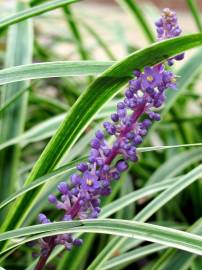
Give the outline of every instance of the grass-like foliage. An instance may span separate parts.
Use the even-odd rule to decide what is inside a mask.
[[[201,197],[202,159],[202,148],[201,135],[202,129],[201,88],[202,52],[202,24],[197,1],[185,0],[187,17],[194,22],[196,30],[191,33],[186,32],[180,10],[178,19],[172,10],[164,9],[163,13],[152,5],[140,5],[131,0],[116,0],[116,6],[109,6],[103,2],[103,12],[109,8],[115,11],[119,8],[119,23],[108,12],[112,22],[105,21],[106,15],[99,10],[99,6],[76,0],[16,0],[16,4],[1,4],[0,39],[0,197],[0,270],[40,270],[44,269],[66,270],[101,270],[114,269],[167,270],[202,270],[202,201]],[[131,25],[130,30],[123,22],[127,19]],[[133,40],[127,38],[133,31]]]

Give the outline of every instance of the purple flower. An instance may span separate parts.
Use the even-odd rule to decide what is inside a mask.
[[[143,90],[149,89],[153,89],[158,86],[161,85],[162,81],[162,73],[159,73],[159,70],[155,67],[145,67],[144,72],[141,76],[141,86]]]
[[[119,160],[116,165],[116,167],[118,171],[118,172],[122,172],[128,169],[128,164],[123,160]]]
[[[81,183],[83,190],[90,191],[88,192],[93,192],[97,189],[98,189],[100,185],[99,186],[98,177],[96,175],[88,172],[85,172],[83,175],[82,179],[82,183]]]
[[[58,186],[59,193],[60,192],[63,194],[67,194],[69,189],[67,183],[65,182],[61,182]]]
[[[176,13],[168,8],[165,8],[162,13],[162,16],[155,24],[157,28],[156,29],[158,37],[158,40],[163,40],[179,36],[181,33],[182,32],[178,24]],[[184,53],[181,54],[176,56],[172,58],[168,59],[168,65],[170,65],[170,66],[174,64],[174,60],[176,60],[178,61],[183,59],[184,57]]]
[[[50,223],[50,221],[46,216],[46,214],[45,216],[42,212],[40,215],[39,213],[38,219],[40,223],[45,224]]]
[[[170,71],[165,71],[163,74],[163,81],[164,87],[169,88],[176,89],[176,78],[174,74]]]
[[[158,38],[159,40],[166,39],[167,39],[178,36],[181,34],[181,30],[178,25],[176,13],[168,8],[165,8],[162,13],[162,17],[155,23],[157,28]]]
[[[82,172],[86,172],[84,171],[88,170],[88,164],[83,162],[77,165],[77,169]]]

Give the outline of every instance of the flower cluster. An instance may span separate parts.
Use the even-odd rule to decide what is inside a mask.
[[[155,24],[157,28],[156,29],[158,36],[158,41],[163,40],[179,36],[181,34],[181,30],[178,24],[177,16],[176,13],[168,8],[165,8],[162,13],[162,15],[161,17]],[[172,58],[168,59],[168,65],[170,65],[170,66],[174,64],[174,60],[176,60],[178,61],[183,59],[184,57],[184,53],[182,53]]]
[[[134,78],[130,81],[123,101],[118,103],[116,112],[111,115],[111,121],[105,122],[103,124],[105,132],[98,130],[90,143],[91,147],[88,162],[78,164],[77,169],[77,173],[71,175],[71,183],[62,182],[58,185],[59,197],[51,194],[48,198],[49,202],[64,212],[62,219],[64,221],[69,221],[75,219],[80,219],[97,218],[100,212],[100,197],[109,195],[111,192],[111,182],[119,179],[122,172],[128,169],[128,161],[138,162],[137,147],[142,141],[153,121],[160,121],[160,114],[154,110],[161,107],[165,100],[165,90],[168,88],[176,89],[176,77],[172,72],[165,69],[165,62],[151,67],[145,67],[143,71],[137,70],[134,71]],[[159,40],[170,38],[178,35],[182,32],[177,24],[176,14],[169,9],[165,9],[160,20],[156,22],[158,37]],[[67,234],[57,236],[49,237],[42,239],[42,256],[46,256],[50,253],[50,249],[59,244],[64,245],[67,250],[71,249],[73,245],[78,246],[82,244],[82,239],[74,239],[72,235]],[[43,214],[39,214],[39,223],[50,223],[50,220]],[[114,142],[110,145],[106,139],[109,135],[114,137]],[[183,58],[178,56],[169,60],[169,64],[175,60],[179,60]],[[50,240],[52,244],[50,248]]]

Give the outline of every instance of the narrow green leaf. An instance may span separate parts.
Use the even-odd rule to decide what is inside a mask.
[[[159,251],[166,249],[167,247],[159,245],[160,244],[149,244],[149,245],[142,247],[136,249],[120,255],[108,261],[102,266],[102,270],[115,269],[117,269],[117,267],[125,267],[129,264],[147,256]]]
[[[56,98],[44,97],[44,96],[33,93],[31,93],[29,98],[32,103],[39,105],[39,108],[44,107],[49,110],[55,112],[59,113],[63,113],[67,111],[69,108],[70,107],[66,104],[62,102],[55,99]]]
[[[169,180],[164,182],[160,184],[156,184],[148,186],[149,187],[144,187],[136,191],[134,191],[112,202],[103,208],[101,212],[101,217],[103,218],[108,217],[113,214],[127,206],[142,198],[149,196],[150,196],[169,187],[175,182],[176,182],[176,179],[171,179]]]
[[[98,34],[94,28],[89,24],[84,21],[82,21],[82,25],[89,33],[97,42],[98,45],[102,48],[105,53],[109,58],[109,59],[114,60],[116,60],[116,58],[114,54],[108,45],[105,41],[100,34]]]
[[[23,187],[18,191],[14,193],[9,196],[3,201],[0,204],[0,209],[1,209],[13,201],[17,198],[21,196],[27,192],[32,190],[48,182],[53,181],[59,177],[63,175],[69,174],[71,171],[75,169],[75,168],[79,161],[80,162],[84,160],[84,158],[80,158],[65,165],[57,169],[52,172],[37,179],[32,183],[29,185]],[[166,183],[162,186],[167,186]]]
[[[1,30],[11,25],[16,23],[27,19],[32,17],[37,16],[46,12],[62,7],[66,5],[74,3],[80,1],[78,0],[56,0],[54,1],[50,1],[47,3],[42,4],[32,8],[30,8],[7,17],[0,20],[0,30]]]
[[[142,10],[140,8],[137,3],[137,1],[133,0],[117,0],[117,1],[120,5],[121,6],[129,12],[135,20],[135,23],[138,22],[144,33],[146,37],[149,42],[155,42],[155,39],[152,30],[149,25],[149,24],[146,20]]]
[[[173,158],[168,160],[157,169],[149,179],[147,183],[148,184],[154,183],[155,182],[159,182],[163,180],[161,179],[165,179],[168,177],[172,177],[177,175],[177,174],[182,172],[185,168],[198,161],[202,160],[202,154],[200,146],[199,149],[195,149],[183,152],[175,155]]]
[[[177,250],[169,249],[160,257],[154,265],[151,270],[168,270],[173,269],[184,270],[188,269],[188,268],[193,260],[196,256],[192,254],[182,251]],[[201,218],[191,226],[188,231],[193,233],[196,234],[202,235],[202,220]]]
[[[20,94],[17,100],[5,111],[0,115],[0,130],[1,136],[0,141],[1,143],[20,135],[23,132],[27,107],[28,92],[22,93],[22,89],[27,88],[28,84],[27,82],[21,82],[8,85],[2,89],[1,96],[1,102],[4,108],[8,105],[8,101],[13,98],[16,94]],[[7,46],[6,65],[8,67],[17,65],[26,64],[30,63],[32,58],[32,43],[33,38],[32,27],[31,21],[28,21],[17,24],[9,29]],[[20,150],[19,146],[15,146],[8,149],[0,153],[0,187],[1,191],[0,196],[0,200],[4,199],[8,194],[14,191],[18,184],[16,180],[17,178],[17,171],[18,163],[20,156]],[[24,3],[20,1],[16,5],[16,10],[23,10],[28,6]]]
[[[189,7],[195,21],[197,27],[200,32],[202,32],[202,27],[201,16],[199,6],[198,8],[196,0],[186,0],[187,3]]]
[[[66,151],[69,150],[91,120],[94,114],[99,111],[104,104],[117,93],[122,86],[131,78],[131,74],[134,69],[140,69],[147,65],[152,65],[190,48],[202,45],[202,34],[195,34],[182,37],[175,38],[152,45],[145,49],[136,52],[114,65],[106,71],[97,79],[92,83],[89,87],[80,97],[69,112],[67,116],[58,130],[47,146],[39,159],[35,165],[26,183],[27,184],[31,183],[35,179],[43,175],[52,170],[58,163]],[[24,196],[9,212],[2,227],[4,231],[13,228],[22,224],[31,206],[39,193],[39,190],[35,190],[32,194],[27,193],[25,198]]]
[[[19,136],[6,141],[4,143],[0,144],[0,150],[12,145],[19,144],[23,147],[30,143],[35,142],[49,138],[54,134],[59,126],[65,118],[66,114],[64,113],[63,113],[46,120],[38,124],[25,132]],[[118,101],[118,99],[115,100],[110,102],[94,117],[94,120],[96,120],[104,118],[114,111],[115,106]],[[87,133],[86,137],[87,137],[88,140],[84,142],[86,146],[89,142],[93,135]],[[77,145],[74,147],[77,147],[78,143]]]
[[[13,96],[0,107],[0,115],[10,106],[23,94],[27,91],[28,91],[28,90],[27,86],[26,88],[22,89],[19,91],[18,92],[18,93]]]
[[[49,224],[38,225],[26,227],[3,233],[0,236],[0,241],[33,235],[33,237],[27,238],[19,242],[19,245],[27,242],[34,239],[40,239],[40,238],[59,234],[81,232],[96,233],[116,235],[120,236],[133,238],[152,242],[179,249],[187,251],[195,254],[202,255],[202,236],[197,235],[165,227],[139,222],[114,219],[92,220],[87,220],[64,222],[57,222]]]
[[[151,270],[168,270],[172,269],[183,270],[188,269],[189,266],[191,262],[197,256],[183,251],[170,249],[165,252],[163,256],[160,256],[158,261],[152,266]],[[122,254],[113,258],[105,263],[102,268],[103,270],[112,269],[112,267],[124,267],[136,261],[141,258],[154,253],[155,252],[160,251],[165,249],[167,247],[157,244],[151,244],[144,247],[136,248],[137,249]],[[201,235],[202,231],[202,219],[199,219],[187,230],[192,233]]]
[[[64,6],[63,10],[70,30],[72,34],[74,41],[74,43],[76,46],[81,59],[84,60],[88,60],[89,58],[89,54],[86,49],[84,43],[84,41],[80,32],[79,25],[79,21],[77,21],[73,13],[69,7],[68,6]]]
[[[137,151],[142,152],[158,151],[162,150],[171,149],[185,147],[195,147],[199,146],[198,147],[202,146],[202,143],[195,143],[191,144],[186,144],[172,145],[160,146],[144,147],[139,147],[137,150]]]
[[[37,63],[29,65],[25,65],[4,69],[0,71],[0,85],[30,79],[50,78],[54,77],[77,76],[97,75],[103,72],[113,64],[116,62],[112,61],[92,61],[59,61],[55,62]]]

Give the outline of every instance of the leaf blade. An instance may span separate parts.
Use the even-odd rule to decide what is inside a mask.
[[[25,65],[4,69],[0,71],[0,86],[8,83],[26,80],[58,77],[73,76],[78,76],[97,75],[103,72],[113,64],[116,62],[112,61],[92,61],[60,61],[40,63],[36,63],[29,65]]]
[[[32,17],[36,16],[63,6],[67,4],[71,4],[72,3],[80,1],[78,0],[58,0],[54,1],[51,1],[47,3],[42,4],[35,7],[31,8],[25,10],[12,15],[0,20],[0,30],[4,29],[9,26],[13,24],[17,23]]]

